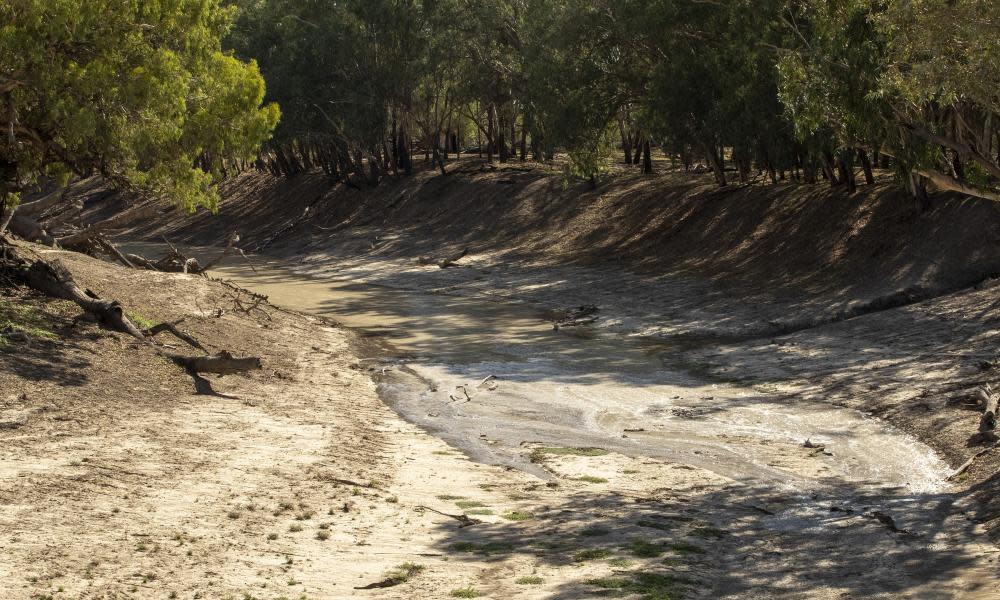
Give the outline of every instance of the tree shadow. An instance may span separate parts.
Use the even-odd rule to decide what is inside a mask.
[[[437,548],[453,560],[474,559],[500,564],[514,557],[528,558],[533,565],[570,569],[569,579],[546,597],[571,599],[604,595],[611,584],[642,593],[642,582],[635,579],[638,574],[655,575],[660,582],[674,580],[679,590],[715,598],[810,597],[821,590],[855,598],[891,594],[895,597],[952,598],[957,590],[985,589],[989,582],[956,582],[958,575],[978,565],[981,558],[961,544],[974,526],[946,519],[956,498],[947,494],[908,495],[845,489],[803,496],[785,489],[732,485],[683,490],[661,489],[648,498],[626,493],[577,493],[560,503],[550,503],[525,521],[489,523],[458,529],[450,522],[438,525],[444,537]],[[572,575],[583,564],[601,564],[607,575]],[[602,565],[615,558],[628,558],[637,562],[630,566]],[[896,516],[897,532],[880,520],[877,515]],[[898,519],[901,514],[922,515],[919,520]]]

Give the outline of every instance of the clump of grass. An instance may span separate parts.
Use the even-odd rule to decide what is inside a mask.
[[[631,566],[635,562],[631,559],[620,557],[609,559],[608,563],[610,566],[623,568]]]
[[[608,451],[600,448],[590,447],[581,447],[577,448],[571,447],[541,447],[535,449],[532,453],[530,459],[535,462],[539,462],[547,456],[575,456],[594,457],[607,455]]]
[[[483,507],[486,505],[483,503],[478,501],[468,500],[460,500],[455,502],[456,506],[463,509],[467,509],[474,508]]]
[[[412,562],[407,562],[396,566],[386,576],[386,580],[391,581],[391,585],[398,585],[404,583],[424,570],[425,566]]]
[[[669,574],[647,573],[638,573],[634,578],[608,577],[588,580],[586,584],[607,590],[615,590],[627,594],[635,594],[646,600],[672,600],[681,597],[684,591],[684,587],[693,583],[685,578]]]
[[[648,520],[639,520],[636,524],[641,527],[654,529],[666,531],[674,529],[674,524],[668,522]]]
[[[600,477],[588,475],[584,475],[579,477],[573,478],[573,480],[583,482],[597,484],[601,484],[609,482],[607,479]]]
[[[662,544],[656,544],[640,538],[632,539],[631,546],[631,551],[633,555],[642,558],[655,558],[661,556],[665,550]]]
[[[316,532],[315,538],[321,541],[324,541],[330,538],[330,534],[328,530],[321,529]]]
[[[576,562],[581,562],[606,558],[611,555],[611,551],[601,548],[596,549],[588,549],[579,551],[573,555],[573,560]]]
[[[519,578],[515,580],[515,583],[519,585],[541,585],[544,581],[541,577],[537,576],[525,576]]]
[[[460,598],[475,598],[480,596],[480,593],[475,589],[471,587],[465,587],[452,590],[449,594],[453,597]]]
[[[670,545],[671,550],[679,554],[705,554],[706,550],[696,545],[681,542]]]
[[[445,501],[461,500],[465,498],[464,496],[460,496],[445,494],[435,496],[440,500]]]
[[[516,522],[530,520],[533,516],[529,513],[518,511],[510,511],[501,515],[505,519],[512,521],[518,521]]]
[[[17,331],[32,337],[53,340],[57,339],[57,335],[47,328],[48,324],[46,316],[31,305],[15,303],[0,298],[0,331],[7,330]],[[4,336],[0,334],[0,347],[5,346],[8,342]]]
[[[457,542],[451,546],[451,549],[457,552],[461,552],[474,553],[487,556],[499,554],[505,554],[511,552],[513,548],[512,544],[499,542],[492,542],[484,544],[476,544],[472,542]]]
[[[608,528],[600,526],[592,526],[584,529],[579,533],[583,536],[590,537],[598,537],[607,535],[611,532]]]
[[[289,527],[289,531],[294,533],[297,532],[301,532],[303,529],[303,527],[296,523],[294,524],[293,524]]]
[[[127,318],[140,329],[148,329],[155,326],[156,322],[140,313],[130,311],[126,313]]]
[[[273,541],[278,539],[278,534],[276,533],[272,533],[268,534],[267,538],[269,541]]]
[[[234,509],[235,510],[231,510],[227,513],[227,517],[230,519],[238,519],[241,515],[239,511]]]
[[[466,510],[465,513],[467,515],[477,515],[484,516],[493,515],[494,511],[490,509],[484,508],[473,508],[475,509]]]

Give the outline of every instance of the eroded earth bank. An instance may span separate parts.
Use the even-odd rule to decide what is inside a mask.
[[[323,598],[386,597],[586,598],[613,595],[653,598],[994,598],[998,595],[997,454],[977,432],[979,412],[969,401],[979,386],[996,382],[1000,213],[991,204],[942,195],[925,214],[887,183],[849,196],[820,187],[781,186],[714,191],[694,176],[622,177],[593,191],[564,185],[559,176],[540,169],[487,169],[470,160],[446,178],[429,173],[373,191],[333,188],[317,174],[282,180],[251,172],[229,182],[219,216],[166,213],[119,234],[122,245],[152,256],[163,251],[162,237],[201,257],[237,229],[252,264],[233,258],[211,273],[269,297],[270,303],[246,312],[245,292],[201,277],[130,270],[84,256],[31,247],[68,265],[80,283],[151,321],[177,321],[209,346],[262,355],[264,372],[212,381],[219,396],[196,395],[184,373],[124,339],[75,320],[72,304],[27,296],[3,300],[4,319],[30,322],[30,335],[0,346],[3,411],[0,532],[6,549],[0,567],[5,597]],[[126,201],[92,182],[76,189],[91,220],[117,211]],[[954,469],[985,449],[960,475]]]

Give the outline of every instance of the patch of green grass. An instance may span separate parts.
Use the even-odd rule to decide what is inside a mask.
[[[32,306],[0,299],[0,331],[7,329],[17,331],[32,337],[50,340],[57,339],[57,335],[48,328],[49,320],[46,315]],[[9,343],[4,336],[0,335],[0,347],[3,347]]]
[[[636,524],[640,527],[649,528],[666,531],[672,530],[674,528],[674,524],[668,522],[649,520],[639,520]]]
[[[612,531],[606,527],[598,526],[592,526],[584,529],[580,532],[581,535],[587,537],[598,537],[608,535]]]
[[[450,594],[452,597],[461,598],[475,598],[480,596],[480,593],[475,589],[471,587],[466,587],[464,588],[459,588],[451,591]]]
[[[457,542],[451,546],[451,549],[457,552],[461,552],[474,553],[489,556],[499,554],[505,554],[513,551],[513,547],[510,543],[492,542],[484,544],[478,544],[471,542]]]
[[[636,474],[640,472],[639,470],[635,469],[623,469],[622,472],[624,474]]]
[[[319,541],[324,541],[330,538],[330,534],[328,530],[322,530],[322,529],[317,531],[315,535],[316,539],[321,540]]]
[[[295,532],[300,532],[304,529],[301,525],[297,524],[293,524],[289,527],[289,531],[294,533]]]
[[[634,562],[632,559],[621,557],[609,559],[608,563],[610,566],[623,568],[631,566]]]
[[[437,455],[449,455],[453,454],[449,451],[437,450],[432,452],[432,454]]]
[[[597,484],[601,484],[609,482],[607,479],[601,477],[586,475],[574,478],[572,480],[583,482]]]
[[[464,496],[460,496],[444,494],[436,496],[438,500],[446,501],[461,500],[465,498]]]
[[[541,585],[544,581],[542,577],[536,576],[526,576],[515,579],[515,583],[519,585]]]
[[[486,505],[483,503],[478,501],[466,500],[460,500],[455,502],[456,506],[463,509],[467,509],[474,508],[483,507]]]
[[[613,590],[628,594],[637,594],[644,600],[674,600],[683,596],[684,587],[690,585],[691,581],[685,578],[667,574],[647,573],[638,573],[633,578],[615,577],[607,577],[588,580],[586,584],[607,590]]]
[[[581,562],[606,558],[612,554],[609,550],[601,548],[597,548],[595,549],[588,549],[579,551],[573,555],[573,560],[576,562]]]
[[[696,545],[681,542],[681,543],[670,544],[669,548],[674,552],[681,554],[705,554],[706,550]]]
[[[664,548],[662,544],[656,544],[640,538],[636,538],[631,541],[630,548],[633,555],[642,558],[655,558],[660,556],[664,553]]]
[[[393,582],[389,585],[399,585],[409,580],[421,572],[426,568],[422,565],[411,562],[407,562],[396,566],[387,574],[385,579]]]
[[[493,515],[494,511],[490,509],[486,508],[476,508],[465,511],[465,515],[479,515],[484,516]]]
[[[549,455],[556,456],[577,456],[594,457],[607,455],[608,451],[600,448],[590,447],[581,447],[577,448],[571,447],[541,447],[535,449],[532,453],[530,459],[535,462],[539,462]]]
[[[520,511],[510,511],[503,514],[502,517],[507,520],[519,522],[528,520],[532,519],[532,514]]]
[[[127,318],[140,329],[148,329],[155,326],[156,322],[140,313],[132,311],[128,311],[126,314]]]

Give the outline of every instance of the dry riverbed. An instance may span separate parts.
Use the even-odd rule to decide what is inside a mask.
[[[375,380],[385,386],[397,364],[379,344],[318,317],[267,308],[244,315],[236,309],[231,288],[198,277],[130,271],[77,255],[44,251],[68,264],[80,283],[104,297],[115,297],[144,321],[175,321],[211,348],[263,356],[264,372],[211,381],[220,396],[196,396],[186,374],[124,338],[74,320],[75,306],[19,293],[0,300],[4,318],[24,325],[29,339],[0,346],[0,386],[4,427],[0,466],[0,598],[218,598],[276,600],[283,598],[584,598],[597,596],[743,598],[994,597],[997,553],[980,541],[946,489],[931,493],[893,492],[857,485],[851,498],[825,490],[812,495],[726,476],[684,461],[573,444],[526,443],[520,449],[539,473],[472,462],[460,451],[402,419],[378,398]],[[829,457],[799,444],[780,443],[774,467],[806,476],[817,475]]]

